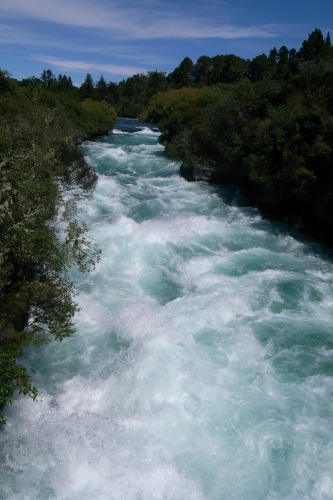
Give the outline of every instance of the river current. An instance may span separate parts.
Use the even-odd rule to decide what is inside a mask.
[[[80,217],[90,226],[90,235],[102,250],[101,262],[88,274],[73,273],[81,309],[76,318],[78,331],[72,338],[26,352],[26,361],[37,370],[32,380],[40,390],[38,403],[19,396],[5,413],[9,423],[0,431],[0,499],[121,499],[125,500],[268,499],[333,499],[333,260],[327,251],[281,220],[266,220],[255,208],[246,206],[238,190],[200,183],[189,183],[179,176],[179,166],[166,158],[155,128],[134,120],[119,120],[115,131],[82,147],[87,159],[100,176],[93,198],[82,206]]]

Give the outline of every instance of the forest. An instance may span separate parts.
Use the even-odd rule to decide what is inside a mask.
[[[60,340],[74,333],[75,327],[72,318],[77,309],[75,298],[76,292],[67,272],[74,266],[85,272],[99,260],[99,251],[89,240],[85,225],[80,224],[76,216],[78,203],[91,194],[97,180],[97,175],[86,163],[77,146],[82,139],[103,133],[114,127],[116,116],[114,108],[104,101],[81,100],[68,89],[51,92],[42,81],[33,81],[21,86],[2,71],[0,75],[0,235],[0,410],[11,401],[15,390],[36,399],[38,390],[30,383],[28,368],[16,361],[28,346],[36,346],[54,339]],[[5,420],[0,411],[0,425]]]
[[[69,270],[74,266],[86,272],[100,259],[100,252],[89,240],[86,227],[77,221],[77,205],[92,193],[97,177],[81,155],[78,145],[82,141],[105,133],[115,126],[117,116],[137,117],[157,124],[161,131],[160,141],[164,145],[168,156],[181,164],[180,173],[187,179],[241,186],[254,204],[268,214],[300,217],[310,233],[328,245],[333,246],[333,49],[329,34],[325,37],[317,27],[297,50],[283,46],[249,60],[233,55],[201,56],[194,64],[188,56],[169,74],[157,70],[133,76],[118,83],[107,82],[102,75],[95,83],[89,73],[79,88],[74,86],[70,76],[53,74],[51,70],[44,70],[41,76],[17,81],[4,70],[0,70],[0,235],[0,410],[10,403],[16,390],[35,399],[38,391],[30,382],[28,368],[18,361],[25,348],[72,335],[75,330],[73,316],[77,310],[74,287],[69,277]],[[0,414],[0,424],[6,420]]]
[[[200,58],[194,68],[187,59],[172,73],[172,78],[193,82],[189,86],[175,88],[156,94],[150,101],[145,115],[146,119],[157,122],[162,132],[161,139],[170,157],[181,162],[181,173],[190,180],[203,180],[219,183],[231,183],[242,187],[254,204],[269,214],[279,214],[300,217],[306,228],[312,235],[331,246],[333,242],[333,172],[332,168],[333,128],[333,51],[329,35],[325,39],[319,29],[315,29],[304,42],[298,51],[284,47],[272,49],[267,57],[264,53],[247,63],[234,57]]]
[[[329,246],[333,246],[333,220],[331,216],[333,206],[332,135],[333,101],[333,49],[329,32],[325,36],[319,28],[315,28],[302,43],[300,48],[273,47],[268,54],[261,54],[248,61],[232,54],[209,57],[202,54],[195,63],[187,56],[170,74],[156,71],[135,75],[118,83],[107,83],[102,76],[96,83],[89,74],[79,90],[82,96],[92,99],[103,99],[115,108],[119,116],[137,117],[157,124],[162,132],[160,139],[169,157],[181,163],[181,174],[189,180],[203,180],[216,183],[229,183],[242,187],[249,201],[269,215],[282,215],[300,218],[309,233]]]

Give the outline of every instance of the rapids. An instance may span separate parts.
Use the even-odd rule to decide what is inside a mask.
[[[182,499],[333,499],[333,260],[325,249],[282,220],[273,221],[263,218],[255,208],[245,206],[240,193],[235,189],[185,181],[179,175],[179,166],[166,158],[155,128],[134,120],[119,120],[114,132],[81,147],[100,177],[93,199],[83,205],[80,217],[90,226],[90,235],[102,250],[102,260],[90,274],[73,273],[81,309],[75,320],[79,331],[70,339],[26,352],[26,361],[37,370],[32,380],[41,391],[37,403],[19,396],[6,412],[8,423],[0,432],[0,499],[122,499],[127,500]]]

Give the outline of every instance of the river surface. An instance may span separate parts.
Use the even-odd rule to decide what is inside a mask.
[[[83,152],[100,176],[93,199],[84,204],[80,217],[90,225],[90,235],[102,250],[102,259],[93,272],[83,275],[73,272],[81,311],[76,318],[78,333],[70,339],[26,352],[26,361],[37,370],[32,379],[41,391],[37,403],[19,396],[6,412],[8,423],[0,432],[0,499],[115,499],[134,500],[173,499],[178,500],[216,499],[333,499],[333,262],[329,253],[285,222],[265,220],[255,208],[244,206],[239,191],[201,183],[188,183],[179,176],[179,165],[168,161],[158,140],[158,131],[137,121],[119,120],[115,131],[97,141],[84,143]]]

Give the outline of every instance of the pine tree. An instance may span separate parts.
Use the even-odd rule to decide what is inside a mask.
[[[309,36],[308,39],[303,42],[298,54],[303,60],[317,60],[325,55],[325,41],[322,33],[320,29],[316,28]]]
[[[95,95],[98,100],[102,100],[106,99],[108,91],[107,83],[106,82],[102,74],[95,86]]]
[[[93,97],[94,93],[94,82],[91,74],[89,73],[88,73],[83,83],[80,87],[79,92],[82,99],[85,99]]]

